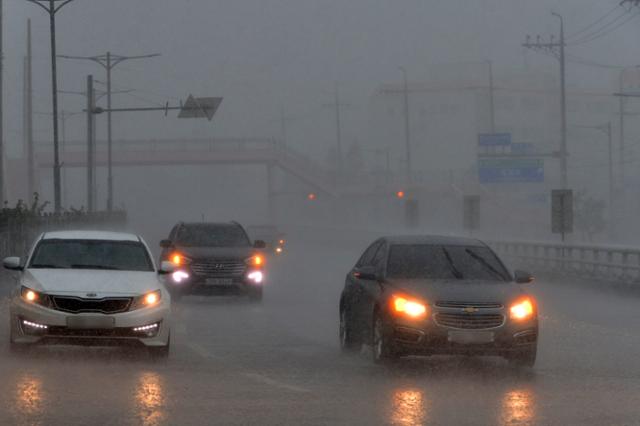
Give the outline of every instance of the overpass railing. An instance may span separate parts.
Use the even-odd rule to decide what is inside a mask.
[[[500,242],[496,241],[489,243],[497,252],[514,266],[530,269],[533,272],[540,271],[587,278],[592,279],[605,279],[609,281],[640,281],[640,249],[620,246],[580,245],[539,242]]]

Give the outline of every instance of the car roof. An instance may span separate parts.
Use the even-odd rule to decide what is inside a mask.
[[[131,241],[140,242],[141,238],[137,234],[104,231],[84,230],[70,230],[68,231],[61,231],[47,232],[42,235],[42,240],[55,239],[80,240],[97,240],[120,241]]]
[[[480,240],[473,238],[452,236],[430,235],[397,235],[393,236],[387,236],[382,238],[392,245],[412,244],[435,245],[458,246],[472,246],[483,247],[487,245]]]
[[[182,222],[178,225],[186,227],[195,226],[210,226],[214,227],[218,226],[223,227],[234,227],[241,226],[236,222]]]

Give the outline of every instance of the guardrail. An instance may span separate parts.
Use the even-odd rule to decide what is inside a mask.
[[[549,272],[593,279],[605,279],[609,281],[640,281],[640,249],[616,246],[577,245],[537,242],[502,242],[494,241],[489,243],[501,256],[510,261],[512,265],[529,269],[535,273],[537,269]]]

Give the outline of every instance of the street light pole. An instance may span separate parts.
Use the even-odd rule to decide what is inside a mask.
[[[3,105],[4,101],[3,90],[3,57],[4,53],[3,48],[3,0],[0,0],[0,208],[4,206],[4,188],[5,184],[4,161],[4,147],[3,114]]]
[[[492,60],[488,60],[487,62],[489,74],[489,89],[490,111],[490,117],[491,133],[495,134],[495,117],[494,94],[494,88],[493,67]]]
[[[25,0],[42,8],[50,15],[50,25],[52,88],[53,124],[54,160],[53,172],[54,188],[54,208],[56,213],[61,212],[61,182],[59,154],[58,123],[58,102],[57,79],[56,54],[56,27],[55,16],[58,11],[73,0]]]
[[[89,60],[99,64],[106,70],[107,78],[107,139],[107,176],[107,210],[110,211],[113,209],[113,184],[112,161],[112,123],[111,112],[112,108],[111,101],[112,90],[111,77],[111,71],[119,64],[128,60],[150,58],[160,56],[159,53],[145,55],[131,56],[113,55],[108,51],[105,55],[91,56],[81,56],[59,55],[60,58],[82,60]]]
[[[561,101],[561,159],[562,189],[567,189],[568,185],[567,168],[567,137],[566,90],[566,74],[565,51],[564,20],[560,14],[553,12],[552,15],[560,19],[560,36],[559,43],[560,65]]]
[[[409,93],[408,84],[407,70],[403,67],[398,67],[403,74],[403,83],[404,105],[404,120],[405,136],[406,158],[406,173],[407,183],[410,183],[412,179],[411,156],[410,131],[410,120],[409,116],[410,112],[409,107],[409,101],[408,97]]]

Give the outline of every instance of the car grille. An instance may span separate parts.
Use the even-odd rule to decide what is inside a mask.
[[[463,309],[468,307],[472,307],[480,309],[499,309],[504,307],[501,303],[489,302],[468,302],[446,301],[439,301],[435,303],[435,306],[445,308],[450,308]]]
[[[473,330],[488,329],[499,327],[504,323],[504,316],[500,314],[476,314],[454,313],[444,313],[442,312],[435,315],[435,320],[438,325],[445,327],[460,329],[471,329]]]
[[[52,296],[51,298],[53,302],[54,309],[65,312],[74,313],[95,313],[112,314],[124,312],[128,310],[131,304],[132,298],[115,298],[93,299],[86,299],[74,297],[58,296]]]
[[[191,264],[191,268],[193,273],[198,276],[215,277],[236,277],[240,276],[245,272],[246,266],[244,262],[233,260],[208,260],[206,261],[198,261]]]

